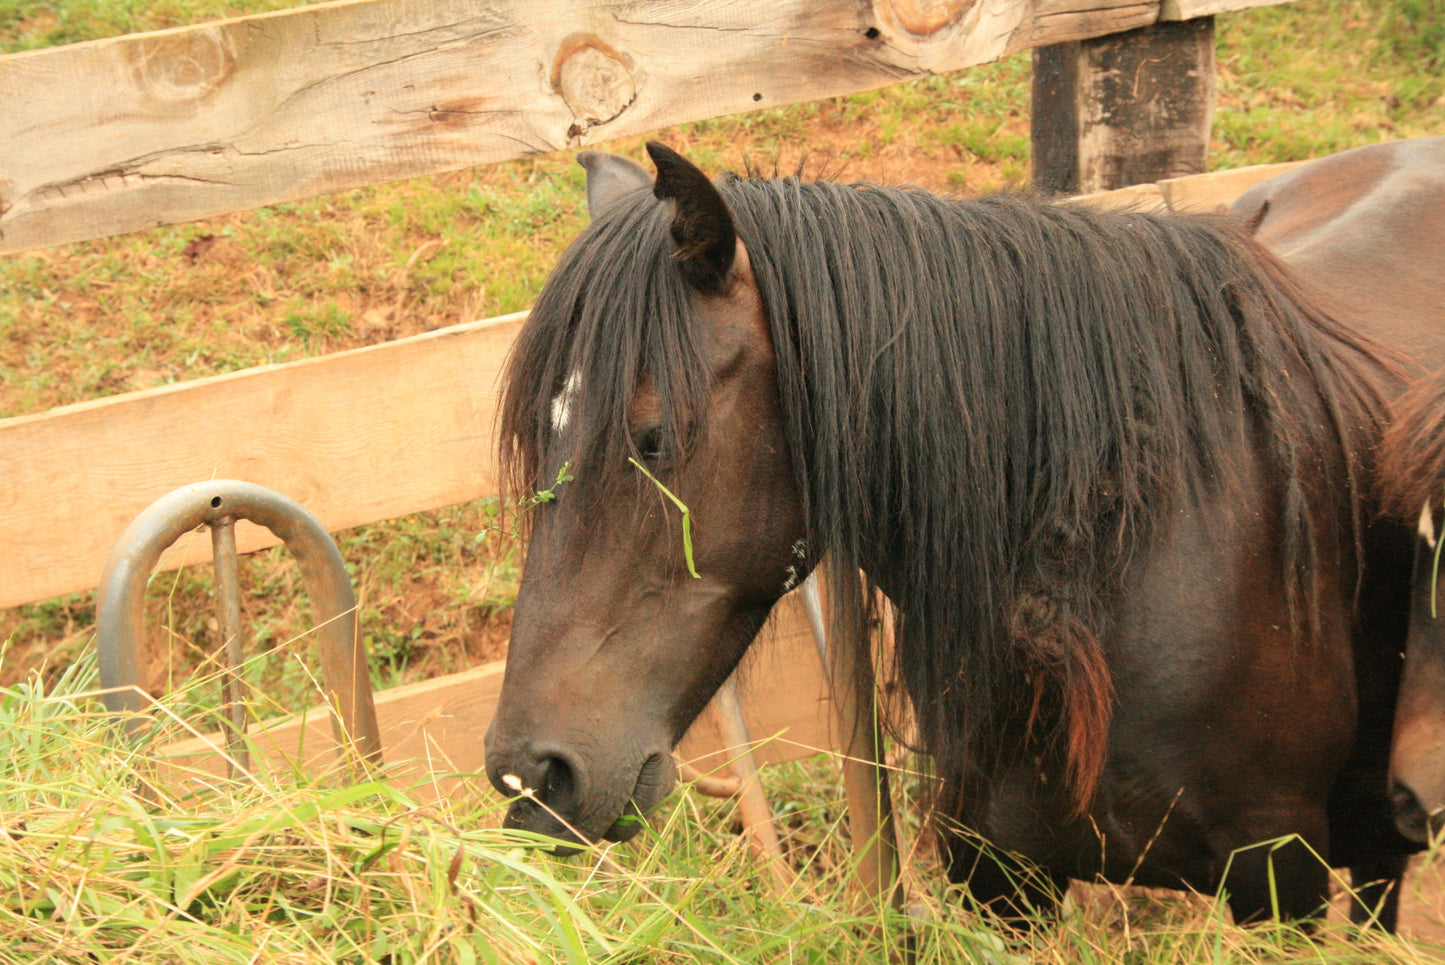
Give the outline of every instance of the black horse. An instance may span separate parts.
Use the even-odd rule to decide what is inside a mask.
[[[569,839],[628,838],[673,782],[671,749],[750,645],[779,597],[826,555],[830,606],[841,641],[861,641],[876,588],[896,607],[896,669],[938,780],[935,807],[949,868],[979,902],[1007,914],[1044,906],[1069,877],[1224,891],[1237,919],[1318,914],[1327,898],[1327,861],[1350,866],[1372,902],[1399,874],[1410,845],[1392,829],[1383,773],[1404,622],[1410,540],[1373,522],[1369,459],[1391,398],[1407,380],[1402,361],[1313,300],[1238,219],[1107,212],[1006,196],[964,202],[882,187],[727,178],[717,185],[667,147],[649,144],[658,179],[622,158],[585,155],[593,221],[562,258],[519,337],[508,370],[501,443],[513,494],[555,489],[535,513],[501,702],[487,739],[487,772],[513,802],[508,822]],[[1282,204],[1253,216],[1262,233]]]

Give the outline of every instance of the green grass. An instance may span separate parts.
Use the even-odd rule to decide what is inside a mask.
[[[733,831],[733,805],[682,790],[672,796],[635,843],[589,848],[576,858],[552,858],[534,836],[499,829],[499,807],[490,796],[387,781],[379,773],[353,782],[281,772],[230,782],[213,779],[184,795],[156,777],[151,761],[161,745],[181,734],[169,701],[144,742],[126,746],[93,701],[94,664],[87,658],[49,686],[34,677],[0,693],[0,962],[279,962],[416,963],[525,962],[821,962],[905,960],[918,963],[1128,963],[1417,963],[1436,960],[1437,949],[1332,925],[1313,937],[1285,924],[1236,929],[1212,901],[1119,895],[1106,889],[1072,897],[1060,918],[1017,933],[977,915],[925,858],[908,862],[909,911],[873,911],[852,892],[836,760],[827,757],[767,770],[767,780],[796,880],[782,895]],[[904,779],[904,799],[917,783]]]
[[[17,52],[141,31],[183,26],[207,20],[302,6],[293,0],[0,0],[0,52]]]
[[[1301,3],[1258,9],[1220,19],[1218,37],[1220,52],[1219,106],[1215,118],[1216,147],[1211,166],[1222,168],[1319,156],[1381,139],[1430,135],[1445,132],[1445,71],[1441,70],[1445,28],[1445,7],[1436,0],[1417,0],[1400,4],[1354,0],[1307,0]]]

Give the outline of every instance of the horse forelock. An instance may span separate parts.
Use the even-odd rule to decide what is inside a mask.
[[[645,383],[657,396],[663,443],[679,453],[695,442],[695,432],[706,413],[707,373],[699,348],[691,297],[671,257],[675,246],[668,233],[670,207],[640,192],[590,224],[564,254],[544,286],[509,356],[504,381],[500,431],[504,492],[510,503],[528,505],[534,492],[550,488],[566,467],[568,493],[599,505],[614,497],[624,476],[634,471],[626,456],[639,456],[628,429],[636,396]]]
[[[751,259],[772,328],[782,407],[813,545],[830,553],[835,621],[863,641],[872,601],[853,575],[861,567],[900,611],[894,669],[905,681],[922,747],[932,755],[944,785],[942,807],[956,809],[961,788],[1050,748],[1060,751],[1079,807],[1086,806],[1103,763],[1113,692],[1100,638],[1125,568],[1184,502],[1228,489],[1240,452],[1263,439],[1260,457],[1286,486],[1305,494],[1287,510],[1284,579],[1304,612],[1315,604],[1309,563],[1321,553],[1351,549],[1315,545],[1341,530],[1320,494],[1334,485],[1303,485],[1304,476],[1323,471],[1354,492],[1359,427],[1376,419],[1375,398],[1356,388],[1367,354],[1307,305],[1266,255],[1223,219],[1155,217],[1046,205],[1013,196],[958,203],[919,192],[785,180],[732,182],[723,188]],[[1057,617],[1020,632],[1018,614],[1040,598]]]

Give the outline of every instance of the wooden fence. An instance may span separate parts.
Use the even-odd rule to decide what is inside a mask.
[[[562,149],[714,116],[851,93],[985,62],[1044,44],[1067,83],[1034,96],[1050,110],[1053,144],[1073,144],[1073,162],[1120,143],[1099,133],[1119,122],[1078,108],[1120,68],[1098,54],[1093,39],[1276,0],[757,0],[745,3],[687,0],[619,5],[586,0],[344,0],[311,7],[0,57],[0,253],[98,237],[374,183]],[[300,500],[332,531],[470,500],[496,492],[493,440],[497,374],[522,316],[507,316],[329,356],[212,377],[0,421],[0,607],[94,587],[116,535],[148,503],[179,485],[214,477],[246,479]],[[1176,207],[1212,206],[1263,175],[1247,172],[1227,177],[1183,178],[1145,189]],[[243,553],[270,544],[270,533],[242,525],[236,534]],[[784,620],[778,633],[787,647],[811,647],[796,621]],[[476,697],[495,673],[486,668],[454,683]],[[769,720],[765,688],[754,693],[754,720]],[[446,682],[416,691],[446,707]],[[199,547],[170,561],[179,566],[208,555]],[[1188,83],[1213,85],[1191,60]],[[822,741],[815,727],[799,746]]]
[[[616,4],[585,0],[345,0],[298,9],[6,56],[0,66],[0,253],[113,234],[392,180],[548,152],[710,117],[858,92],[991,61],[1018,50],[1060,45],[1277,0],[711,0]],[[1102,86],[1084,85],[1067,107],[1103,98]],[[1212,76],[1196,79],[1212,91]]]

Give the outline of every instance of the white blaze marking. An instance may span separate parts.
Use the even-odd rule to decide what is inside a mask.
[[[571,410],[579,391],[580,385],[580,373],[574,371],[568,377],[561,392],[552,399],[550,412],[553,431],[559,433],[565,429],[570,419]]]
[[[1428,546],[1433,549],[1438,544],[1433,519],[1433,512],[1428,499],[1422,510],[1418,526],[1418,534],[1426,540]]]

